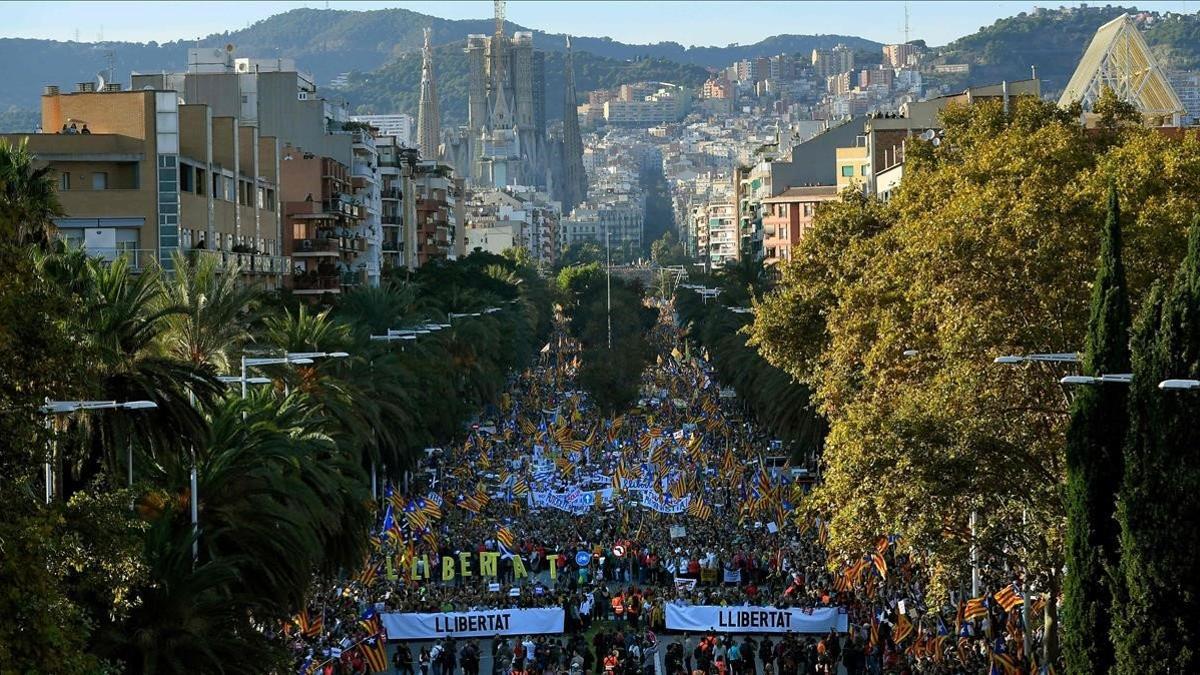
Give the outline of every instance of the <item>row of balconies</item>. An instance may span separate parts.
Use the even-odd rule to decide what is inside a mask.
[[[189,256],[197,257],[202,256],[217,259],[219,269],[223,271],[232,269],[239,265],[243,273],[278,275],[285,275],[291,273],[290,257],[253,253],[245,253],[219,250],[201,249],[193,249],[188,252]]]

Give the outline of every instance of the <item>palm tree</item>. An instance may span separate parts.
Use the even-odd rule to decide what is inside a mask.
[[[259,620],[288,618],[302,605],[315,570],[330,574],[360,562],[365,552],[367,528],[371,520],[365,478],[355,458],[344,451],[324,430],[325,421],[299,391],[280,398],[270,391],[258,390],[246,398],[228,397],[213,411],[211,442],[196,452],[199,486],[202,560],[230,560],[238,575],[226,585],[245,602]],[[172,482],[182,490],[188,485],[186,472],[177,471]],[[177,518],[180,528],[189,525],[182,512]]]
[[[126,672],[158,675],[203,672],[217,672],[235,675],[273,672],[285,664],[286,654],[282,644],[269,638],[253,624],[245,608],[248,598],[236,596],[228,589],[237,579],[240,560],[227,558],[194,564],[191,555],[192,535],[189,527],[180,527],[173,519],[165,517],[157,520],[146,533],[145,558],[149,582],[137,589],[131,603],[134,608],[124,621],[100,626],[93,647],[101,656],[123,663]]]
[[[156,409],[137,414],[99,411],[73,422],[85,429],[87,449],[73,466],[73,482],[64,486],[70,492],[106,469],[110,476],[122,475],[126,452],[133,444],[155,463],[180,463],[207,434],[207,424],[197,406],[207,406],[221,394],[221,386],[211,365],[180,360],[161,348],[167,320],[182,309],[161,302],[159,274],[155,267],[133,274],[123,257],[110,262],[82,257],[80,253],[51,254],[42,258],[42,269],[69,289],[79,293],[84,308],[83,331],[89,338],[88,349],[95,359],[96,387],[101,398],[120,401],[149,400],[158,404]]]
[[[0,241],[45,245],[48,240],[48,232],[53,224],[53,218],[64,215],[56,193],[53,173],[49,167],[35,168],[33,155],[29,152],[25,140],[16,145],[0,138]]]
[[[242,282],[239,266],[222,272],[215,258],[204,256],[192,259],[177,253],[173,256],[175,274],[159,276],[161,282],[158,297],[161,308],[167,310],[163,317],[162,343],[165,353],[181,361],[209,366],[218,373],[232,373],[235,352],[251,339],[250,329],[255,319],[259,295],[258,289]]]

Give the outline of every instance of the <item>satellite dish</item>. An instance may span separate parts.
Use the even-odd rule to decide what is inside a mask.
[[[931,142],[934,147],[938,147],[941,143],[941,139],[936,137],[934,138],[933,138]]]
[[[931,141],[935,139],[936,135],[935,131],[932,129],[930,129],[920,134],[919,139],[926,141]]]

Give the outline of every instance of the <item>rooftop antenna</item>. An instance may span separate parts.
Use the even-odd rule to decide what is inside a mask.
[[[907,0],[904,4],[904,41],[907,45],[910,39],[909,10],[909,6]]]

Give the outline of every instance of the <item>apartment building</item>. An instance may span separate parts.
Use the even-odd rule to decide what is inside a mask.
[[[376,115],[355,115],[350,117],[352,121],[364,123],[378,129],[379,135],[394,137],[401,145],[409,146],[413,145],[412,137],[413,117],[407,114],[380,114]]]
[[[297,69],[294,60],[281,58],[268,59],[238,58],[231,47],[224,49],[202,48],[189,49],[187,71],[175,73],[133,73],[132,85],[135,90],[146,88],[174,91],[186,104],[205,104],[215,115],[235,118],[239,126],[249,128],[257,135],[275,137],[281,146],[290,146],[296,151],[330,159],[349,168],[359,181],[341,196],[345,201],[363,207],[366,215],[358,221],[365,244],[364,254],[355,263],[365,276],[365,283],[378,284],[380,275],[382,232],[379,220],[382,207],[378,195],[378,178],[371,158],[374,152],[373,134],[364,124],[353,122],[344,104],[321,98],[312,75]],[[291,203],[303,201],[308,191],[294,191],[284,182],[280,185],[281,201]]]
[[[331,158],[286,145],[281,163],[281,177],[291,194],[304,195],[297,200],[283,202],[282,207],[285,220],[284,250],[291,258],[293,266],[292,289],[296,294],[339,294],[344,289],[366,281],[358,262],[366,247],[359,227],[363,209],[352,199],[351,174],[349,167]]]
[[[639,198],[623,203],[613,201],[593,205],[586,203],[573,210],[570,216],[562,219],[560,228],[562,247],[564,251],[573,245],[589,242],[597,244],[603,248],[607,246],[613,253],[615,259],[629,261],[637,258],[642,248],[644,230],[645,206]]]
[[[727,202],[708,203],[705,210],[705,235],[704,239],[706,246],[700,249],[701,258],[712,268],[719,268],[738,259],[740,248],[740,236],[735,205]]]
[[[239,124],[235,117],[216,115],[208,105],[181,103],[175,91],[149,90],[122,91],[115,83],[98,92],[91,83],[80,83],[74,92],[62,93],[57,86],[47,86],[42,97],[42,128],[52,130],[75,128],[84,133],[50,133],[8,136],[11,143],[27,139],[30,151],[54,172],[59,198],[66,215],[55,220],[56,235],[108,260],[123,256],[136,271],[154,262],[170,270],[176,253],[215,256],[224,267],[237,268],[273,288],[290,269],[284,256],[278,186],[280,157],[279,141]]]
[[[789,188],[778,195],[763,200],[764,264],[771,265],[791,259],[792,249],[801,239],[812,223],[818,206],[824,202],[837,199],[838,189],[832,186],[807,186]]]
[[[656,92],[639,99],[625,99],[625,88],[632,85],[622,85],[622,95],[616,100],[607,101],[603,105],[603,113],[605,121],[608,125],[629,126],[649,126],[682,120],[691,108],[691,91],[686,88],[662,82]]]

